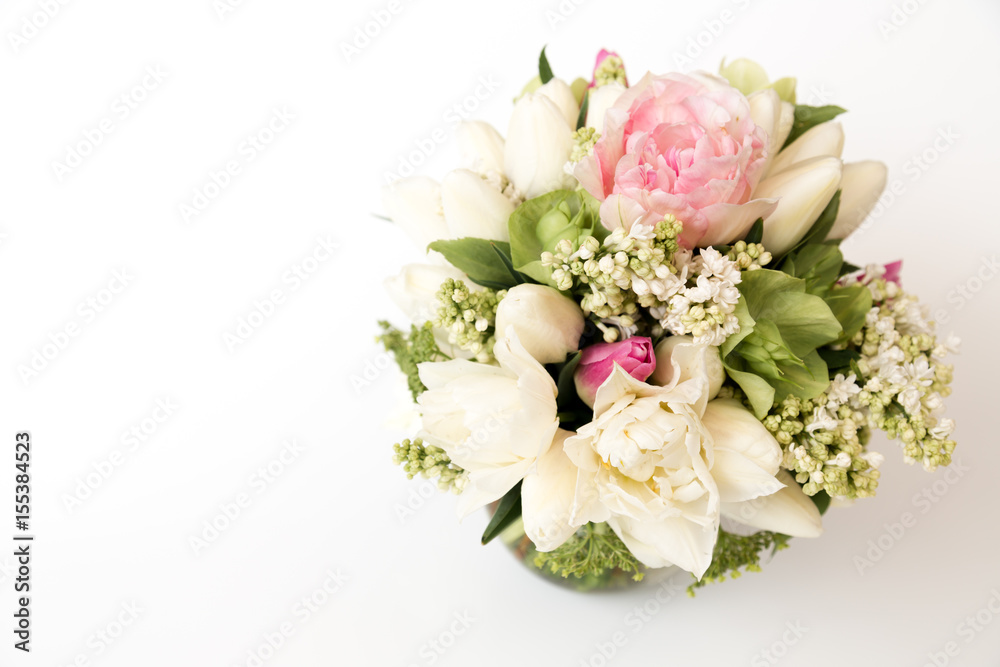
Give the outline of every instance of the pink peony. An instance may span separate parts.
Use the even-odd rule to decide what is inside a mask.
[[[684,224],[681,243],[687,248],[731,242],[743,237],[755,220],[772,212],[777,202],[773,199],[750,199],[762,173],[767,155],[768,138],[765,130],[753,123],[747,98],[723,80],[707,74],[670,74],[662,76],[648,75],[622,95],[606,113],[602,135],[591,154],[577,165],[574,174],[586,190],[603,202],[600,216],[607,229],[630,228],[637,222],[650,227],[671,214]]]
[[[620,366],[636,380],[644,381],[655,371],[656,361],[651,339],[646,337],[636,336],[619,342],[594,344],[584,349],[578,366],[574,374],[574,381],[578,394],[587,405],[593,406],[597,390],[612,373],[616,365]]]

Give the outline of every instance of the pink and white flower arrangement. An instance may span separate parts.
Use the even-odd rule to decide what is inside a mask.
[[[423,176],[397,181],[386,190],[387,214],[429,252],[427,263],[407,266],[386,287],[413,324],[402,330],[383,322],[382,343],[396,356],[420,412],[421,428],[394,449],[407,474],[436,478],[441,487],[459,494],[459,516],[490,508],[483,543],[501,535],[531,566],[583,588],[598,588],[667,568],[688,570],[697,586],[758,566],[762,550],[786,548],[792,538],[819,538],[826,509],[875,495],[883,456],[872,448],[871,431],[899,440],[904,459],[930,470],[951,463],[953,422],[942,415],[953,368],[945,362],[958,341],[939,338],[923,306],[902,287],[899,262],[858,267],[845,260],[838,243],[860,226],[884,189],[887,169],[879,162],[842,163],[844,131],[833,119],[845,110],[796,104],[794,79],[770,81],[760,65],[742,59],[724,66],[719,73],[647,74],[630,85],[621,56],[602,49],[590,79],[558,80],[542,52],[538,76],[516,100],[506,136],[483,122],[465,123],[458,133],[468,163],[437,182]]]

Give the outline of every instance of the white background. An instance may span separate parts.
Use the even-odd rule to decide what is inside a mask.
[[[221,16],[211,0],[146,3],[112,0],[61,3],[51,20],[33,19],[43,2],[9,0],[0,5],[0,234],[0,441],[0,545],[13,534],[13,435],[26,428],[34,435],[33,655],[13,651],[12,546],[0,548],[0,665],[242,666],[284,622],[294,632],[263,665],[430,665],[427,641],[448,637],[456,613],[474,619],[434,665],[765,665],[772,645],[785,665],[923,665],[954,640],[958,656],[937,656],[938,665],[996,665],[1000,655],[1000,619],[986,607],[1000,587],[996,417],[997,337],[996,224],[1000,5],[984,1],[706,2],[402,2],[386,27],[348,58],[343,49],[389,0],[360,3],[246,0]],[[584,597],[535,580],[498,545],[478,546],[485,514],[456,523],[451,497],[419,498],[427,483],[411,482],[391,462],[391,443],[411,433],[384,424],[405,405],[406,392],[373,341],[376,319],[401,317],[381,291],[381,280],[420,255],[400,232],[378,218],[383,180],[439,129],[448,135],[416,171],[438,177],[458,163],[449,109],[474,94],[482,76],[500,86],[469,107],[504,131],[513,97],[535,72],[537,52],[546,43],[557,76],[587,75],[601,46],[621,52],[634,81],[644,72],[717,67],[723,57],[752,56],[775,76],[798,75],[800,102],[847,107],[845,159],[882,159],[899,190],[847,252],[856,263],[905,257],[904,280],[965,340],[949,411],[958,420],[960,478],[904,466],[896,444],[877,438],[873,445],[888,456],[877,498],[827,514],[824,538],[796,541],[760,573],[660,605],[646,590]],[[246,341],[231,350],[224,339],[275,289],[285,298]],[[189,539],[245,492],[250,505],[197,555]],[[186,222],[180,211],[232,159],[241,169],[203,211]],[[108,118],[112,132],[61,181],[53,167]],[[295,116],[251,161],[244,142],[267,126],[276,108]],[[293,438],[302,449],[269,484],[252,477]],[[165,74],[122,119],[122,101],[157,65]],[[18,369],[54,340],[65,342],[27,382]],[[339,244],[332,258],[311,262],[319,237]],[[167,399],[179,407],[153,430],[156,401]],[[116,620],[132,602],[142,611],[119,635]],[[618,631],[625,640],[609,661],[598,652]],[[121,435],[144,425],[151,433],[133,449]],[[102,291],[123,268],[130,279],[118,294]],[[332,595],[321,592],[329,571],[347,578]],[[45,24],[16,48],[25,19]],[[302,265],[315,270],[300,284],[282,277]],[[324,603],[302,614],[299,599],[313,595]],[[915,520],[901,535],[890,530],[908,512]],[[103,312],[91,314],[87,299],[104,299]],[[981,611],[979,631],[960,625]],[[652,614],[639,623],[633,609],[645,605]]]

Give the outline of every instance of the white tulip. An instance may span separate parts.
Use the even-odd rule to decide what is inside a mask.
[[[503,173],[504,165],[504,140],[494,127],[482,121],[465,121],[458,126],[457,135],[460,149],[465,160],[477,170]]]
[[[817,219],[840,185],[842,164],[837,157],[819,157],[806,160],[781,173],[770,176],[760,183],[753,193],[753,198],[780,198],[776,208],[764,221],[763,242],[766,249],[777,256],[791,249],[802,237]]]
[[[823,533],[822,518],[814,502],[805,494],[788,471],[782,469],[777,472],[776,480],[785,486],[773,494],[756,498],[748,502],[732,504],[723,502],[722,511],[728,518],[758,529],[772,531],[796,537],[809,538],[819,537]]]
[[[788,102],[782,101],[780,111],[775,129],[774,135],[771,139],[770,145],[773,149],[771,155],[777,154],[787,139],[791,131],[794,120],[794,106]]]
[[[877,161],[863,161],[843,165],[842,192],[837,218],[828,238],[835,239],[844,239],[861,225],[874,207],[886,186],[888,172],[885,164]]]
[[[398,180],[384,191],[384,206],[389,218],[399,226],[424,250],[431,242],[448,237],[448,229],[442,211],[440,186],[435,180],[420,176]]]
[[[436,294],[446,279],[466,280],[465,274],[449,265],[441,266],[426,264],[409,264],[404,266],[400,273],[387,279],[384,284],[391,299],[415,324],[419,325],[435,318],[437,307]]]
[[[554,190],[572,187],[575,179],[563,169],[570,157],[574,144],[572,137],[573,129],[556,103],[543,94],[529,93],[520,98],[515,105],[510,121],[505,148],[504,171],[520,193],[530,199]]]
[[[500,498],[518,483],[549,449],[558,427],[555,383],[546,370],[525,351],[512,330],[493,347],[498,366],[462,360],[422,363],[418,368],[420,379],[428,389],[419,398],[423,427],[419,435],[427,442],[444,450],[454,463],[468,472],[468,481],[459,499],[458,516],[464,516]]]
[[[558,78],[554,78],[537,89],[536,93],[544,96],[549,99],[558,107],[567,123],[571,128],[575,128],[579,113],[579,106],[570,86],[564,81]]]
[[[768,88],[753,93],[747,97],[750,108],[750,114],[755,124],[764,129],[768,136],[769,142],[769,155],[773,156],[780,146],[775,147],[776,132],[780,120],[782,104],[777,92],[773,89]]]
[[[565,439],[575,433],[559,429],[547,453],[539,456],[535,467],[528,471],[524,479],[521,493],[522,515],[525,533],[534,544],[538,551],[547,552],[559,547],[576,532],[577,526],[572,525],[571,518],[577,478],[577,470],[566,454],[563,446]]]
[[[706,390],[701,400],[700,410],[704,410],[708,401],[714,400],[720,390],[725,378],[725,373],[718,347],[702,344],[696,344],[691,336],[669,336],[659,343],[655,349],[656,367],[648,382],[655,385],[672,386],[694,378],[703,378],[707,384]]]
[[[441,188],[441,197],[445,220],[451,238],[471,237],[503,241],[509,240],[507,222],[515,206],[503,194],[477,174],[464,168],[450,172],[444,179]]]
[[[626,90],[625,86],[617,81],[608,84],[590,89],[586,123],[586,127],[596,129],[599,133],[604,131],[604,118],[606,111],[612,107]]]
[[[521,284],[510,289],[498,305],[496,316],[496,332],[504,332],[513,329],[521,343],[531,356],[543,364],[561,362],[570,354],[578,350],[578,344],[584,328],[584,316],[576,302],[550,287],[532,284]]]
[[[844,132],[840,123],[832,122],[826,122],[815,126],[804,133],[774,157],[770,164],[768,175],[776,175],[801,162],[811,158],[827,156],[841,158],[844,142]]]

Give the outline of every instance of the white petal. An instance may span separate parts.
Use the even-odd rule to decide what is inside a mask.
[[[465,121],[458,126],[457,133],[460,149],[466,161],[479,170],[503,173],[504,161],[504,140],[496,129],[487,123],[480,121]]]
[[[540,551],[545,552],[553,550],[564,543],[578,529],[570,521],[575,496],[577,469],[565,454],[562,442],[573,433],[560,429],[548,451],[537,460],[536,465],[524,478],[521,495],[522,511],[525,533]]]
[[[559,109],[567,123],[571,128],[575,128],[579,112],[579,106],[570,86],[564,81],[558,78],[554,78],[537,89],[536,93],[544,96],[551,100]]]
[[[794,106],[788,102],[782,101],[779,115],[774,134],[771,138],[770,146],[772,149],[772,155],[776,154],[784,144],[790,134],[794,120]]]
[[[668,517],[645,521],[638,521],[618,516],[609,517],[608,523],[629,549],[645,566],[655,568],[677,565],[700,578],[710,565],[718,530],[718,517],[711,525],[703,526],[680,517]]]
[[[528,470],[534,462],[532,459],[523,459],[509,465],[470,471],[468,482],[459,497],[457,508],[458,517],[462,518],[492,502],[499,500],[524,477]]]
[[[709,403],[702,420],[711,435],[714,443],[715,462],[710,472],[717,483],[723,503],[738,502],[774,493],[783,486],[774,478],[781,460],[781,448],[773,436],[755,416],[739,402],[733,399],[718,399]]]
[[[511,288],[500,302],[496,316],[496,330],[502,332],[512,329],[516,332],[521,344],[540,364],[563,362],[569,354],[578,350],[578,346],[585,322],[582,311],[575,301],[563,295],[556,289],[542,285],[522,284]]]
[[[793,478],[786,470],[781,469],[776,478],[786,486],[774,494],[741,503],[723,504],[722,511],[727,516],[741,523],[764,530],[772,531],[796,537],[819,537],[823,531],[821,516],[812,500],[807,497]]]
[[[782,103],[775,89],[768,88],[755,92],[748,96],[751,117],[757,125],[764,129],[768,136],[769,142],[769,155],[774,156],[779,146],[775,146],[774,142],[781,114]]]
[[[437,308],[436,295],[442,284],[449,278],[459,280],[466,279],[465,274],[451,266],[442,266],[427,264],[409,264],[404,266],[400,273],[387,279],[384,284],[391,299],[415,324],[421,324],[435,317]]]
[[[451,238],[461,238],[470,237],[504,241],[508,240],[507,221],[515,208],[508,198],[474,172],[463,169],[451,171],[445,178],[441,187],[441,195],[444,215]]]
[[[412,177],[396,181],[384,191],[384,204],[388,217],[403,229],[423,250],[431,242],[448,237],[448,231],[442,211],[440,185],[434,180],[424,177]]]
[[[589,89],[589,96],[586,127],[594,128],[599,132],[603,132],[604,126],[604,118],[606,111],[614,105],[626,89],[620,82],[613,82],[602,86]]]
[[[833,157],[820,157],[804,161],[778,174],[770,176],[760,183],[752,195],[756,198],[779,198],[777,207],[764,221],[763,244],[772,254],[781,255],[791,249],[802,237],[817,219],[838,189],[841,179],[841,160]]]
[[[811,158],[830,156],[840,158],[843,150],[844,140],[844,132],[840,123],[834,122],[825,122],[810,128],[787,147],[775,156],[769,167],[768,175],[776,175],[801,162]]]
[[[521,97],[515,105],[510,121],[505,148],[504,171],[517,189],[527,198],[533,198],[554,190],[571,187],[575,181],[572,175],[566,173],[564,168],[573,149],[572,128],[567,122],[562,111],[553,101],[544,95],[533,93]]]
[[[844,164],[841,187],[842,191],[840,203],[836,220],[828,238],[835,239],[844,239],[860,226],[874,207],[885,188],[887,180],[887,166],[883,163],[875,160]]]
[[[703,413],[707,404],[719,394],[725,375],[718,347],[694,343],[693,338],[689,336],[669,336],[658,344],[655,350],[656,367],[648,383],[668,387],[673,387],[688,380],[697,379],[704,381],[706,385],[704,393],[695,406],[699,416]]]

